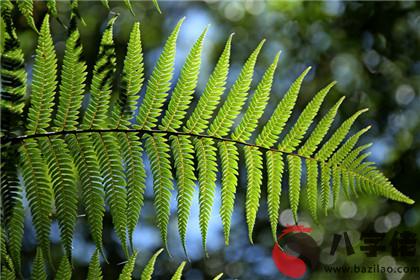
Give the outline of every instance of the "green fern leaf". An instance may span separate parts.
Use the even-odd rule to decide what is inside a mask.
[[[181,280],[183,270],[185,266],[186,262],[185,261],[181,263],[172,277],[171,280]]]
[[[37,248],[35,258],[32,266],[31,279],[34,280],[47,280],[47,275],[45,270],[45,266],[43,254],[41,249],[39,248]]]
[[[84,204],[88,222],[91,229],[91,234],[97,248],[102,251],[102,230],[103,226],[102,223],[105,211],[104,192],[100,170],[99,163],[90,137],[85,134],[80,134],[78,135],[71,135],[67,136],[67,139],[72,156],[74,159],[75,164],[80,180],[82,188],[82,199]]]
[[[124,66],[122,76],[121,92],[120,93],[118,105],[118,110],[114,110],[114,119],[116,123],[115,127],[126,126],[126,127],[130,126],[136,110],[137,108],[137,103],[140,96],[139,93],[142,87],[144,79],[144,69],[141,39],[140,25],[137,21],[133,26],[127,48],[127,53],[124,62]]]
[[[269,217],[271,227],[272,231],[272,235],[275,242],[277,242],[277,228],[279,217],[280,204],[280,200],[282,188],[282,176],[284,168],[283,156],[282,153],[273,151],[267,151],[266,153],[268,181],[267,184],[267,198]]]
[[[70,280],[72,275],[72,269],[68,259],[66,256],[63,256],[62,258],[56,274],[55,277],[55,279],[60,280]]]
[[[109,104],[111,96],[112,77],[115,71],[116,58],[113,40],[113,33],[112,31],[116,16],[110,19],[101,39],[98,56],[97,60],[94,67],[90,91],[90,101],[84,116],[82,129],[101,129],[108,127],[107,121],[108,117]]]
[[[150,159],[153,178],[153,184],[155,197],[154,202],[157,214],[156,219],[158,228],[160,229],[161,236],[166,248],[167,246],[167,227],[169,222],[170,210],[170,204],[171,192],[173,188],[173,178],[171,168],[169,151],[170,149],[166,138],[161,135],[156,135],[145,135],[146,140],[145,145],[146,151]]]
[[[20,147],[21,161],[22,175],[26,190],[26,196],[29,202],[29,206],[31,210],[33,223],[36,231],[37,239],[38,243],[43,251],[44,255],[48,260],[50,255],[49,251],[50,245],[49,237],[50,231],[50,216],[52,208],[53,198],[53,193],[50,178],[48,175],[48,171],[47,165],[42,158],[40,149],[34,140],[30,139],[24,142]]]
[[[161,115],[163,106],[169,91],[173,74],[174,62],[175,62],[176,44],[177,39],[180,28],[185,18],[182,18],[176,26],[169,37],[157,62],[148,83],[145,97],[142,104],[141,104],[137,118],[137,123],[136,127],[139,129],[151,129],[155,127],[159,116]]]
[[[236,117],[237,117],[246,101],[252,78],[254,71],[255,64],[259,53],[265,41],[264,39],[257,47],[254,51],[250,56],[244,65],[236,81],[233,85],[227,96],[226,100],[223,104],[215,118],[211,124],[208,130],[208,134],[213,136],[224,137],[229,133],[230,129],[233,124]]]
[[[202,33],[191,49],[189,54],[180,73],[180,77],[174,90],[164,117],[160,129],[164,130],[175,131],[180,128],[185,117],[188,108],[193,98],[194,91],[197,84],[201,61],[201,56],[203,41],[208,29],[207,27]]]
[[[360,110],[354,114],[344,122],[342,124],[335,132],[331,137],[321,148],[317,153],[315,156],[316,159],[322,161],[326,161],[336,148],[346,136],[352,125],[357,118],[359,116],[363,113],[367,111],[367,109],[363,109],[361,110]]]
[[[163,251],[163,249],[160,249],[152,256],[146,265],[141,275],[141,280],[150,280],[152,279],[152,275],[154,270],[154,266],[157,258]]]
[[[50,124],[51,118],[52,108],[54,104],[54,96],[57,83],[56,78],[57,71],[56,68],[57,60],[52,39],[51,37],[49,23],[49,16],[46,14],[42,25],[37,47],[33,69],[32,88],[31,103],[28,114],[27,125],[27,134],[41,133],[45,133]]]
[[[193,156],[194,148],[189,137],[187,136],[171,136],[171,145],[175,163],[178,192],[177,201],[178,199],[178,226],[182,244],[185,252],[186,252],[186,239],[187,227],[194,191],[195,182],[196,178],[194,172],[194,158]]]
[[[34,31],[38,33],[38,31],[35,25],[35,23],[33,17],[33,0],[17,0],[18,7],[20,11],[24,16],[25,17],[28,24]]]
[[[283,98],[277,106],[274,112],[268,122],[264,126],[262,132],[258,136],[256,141],[257,145],[265,147],[271,147],[277,142],[278,138],[291,114],[292,110],[294,106],[302,83],[304,78],[312,67],[308,67],[296,80],[291,86]]]
[[[22,199],[22,190],[17,172],[17,164],[16,159],[17,147],[3,144],[1,148],[1,156],[2,160],[1,165],[1,217],[5,227],[1,227],[5,230],[1,235],[3,242],[7,234],[8,246],[13,264],[17,271],[20,271],[21,265],[21,252],[24,229],[24,216],[25,212]]]
[[[213,72],[209,78],[203,93],[198,102],[192,114],[187,121],[183,131],[198,134],[202,133],[208,126],[209,119],[210,119],[220,100],[220,97],[223,93],[229,69],[229,62],[232,38],[233,34],[231,34],[219,59]]]
[[[18,272],[20,272],[21,266],[21,255],[22,243],[24,231],[24,208],[23,204],[21,200],[22,198],[21,194],[16,194],[17,197],[15,198],[17,201],[11,214],[10,219],[7,225],[8,231],[8,243],[11,257],[13,261],[14,266]]]
[[[294,219],[295,221],[299,220],[297,218],[297,214],[299,203],[300,192],[301,184],[301,159],[298,157],[294,155],[288,155],[287,157],[289,169],[289,197],[291,209],[293,213]]]
[[[256,128],[258,124],[258,121],[261,117],[268,102],[273,80],[273,78],[278,62],[280,56],[280,52],[278,52],[272,64],[268,68],[264,74],[256,89],[254,94],[251,99],[250,104],[239,124],[232,135],[232,139],[245,142],[250,138],[252,133]]]
[[[132,241],[134,231],[140,216],[140,212],[144,201],[144,196],[146,176],[144,165],[142,157],[143,151],[139,137],[135,134],[131,133],[119,133],[118,138],[120,142],[121,151],[126,168],[127,186],[127,221],[128,235],[131,247],[133,247]]]
[[[109,10],[110,9],[108,0],[101,0],[101,2],[105,8]]]
[[[371,126],[369,126],[364,129],[360,130],[360,131],[349,138],[332,156],[329,161],[330,163],[338,165],[343,161],[352,150],[353,148],[356,144],[361,135],[368,131],[369,130]]]
[[[305,108],[292,128],[289,132],[284,138],[280,145],[279,144],[279,149],[283,151],[288,153],[293,152],[300,143],[307,130],[318,112],[321,105],[327,94],[330,90],[335,84],[335,82],[333,82],[320,91],[310,102]]]
[[[244,146],[245,158],[245,163],[247,171],[247,182],[246,205],[245,209],[246,213],[246,219],[248,226],[248,236],[251,243],[253,244],[252,235],[257,213],[258,212],[261,189],[262,179],[262,171],[263,165],[262,152],[258,148],[250,146]]]
[[[137,257],[137,252],[133,252],[132,256],[129,258],[127,263],[125,264],[123,269],[119,277],[119,280],[131,280],[132,278],[132,273],[134,269],[136,257]]]
[[[1,66],[0,70],[1,80],[1,97],[0,101],[1,109],[1,115],[3,120],[14,120],[12,121],[3,121],[1,127],[1,134],[13,134],[17,128],[22,127],[22,114],[24,106],[24,99],[26,92],[26,74],[24,62],[24,57],[15,29],[12,16],[13,4],[9,1],[1,1],[1,24],[2,28],[1,41]]]
[[[62,242],[68,257],[71,258],[73,234],[76,223],[78,203],[78,195],[77,191],[75,170],[71,156],[67,146],[63,139],[57,138],[41,138],[39,141],[41,151],[48,165],[55,198],[55,203]]]
[[[127,217],[126,213],[127,205],[127,192],[124,172],[123,167],[121,164],[122,160],[117,139],[114,134],[106,133],[94,133],[92,136],[94,142],[94,146],[98,160],[105,190],[105,196],[110,209],[111,214],[116,233],[120,240],[124,252],[128,257],[127,238]]]
[[[96,250],[91,259],[88,270],[87,280],[101,280],[103,279],[101,265],[100,267],[99,254],[98,250]]]
[[[363,145],[356,148],[351,152],[349,154],[342,162],[342,166],[347,167],[349,167],[356,159],[360,154],[362,152],[372,146],[372,143],[368,143],[368,144]]]
[[[234,203],[236,191],[236,187],[238,182],[238,164],[239,160],[237,147],[232,142],[220,141],[218,145],[222,168],[222,178],[221,201],[220,214],[224,230],[225,244],[228,245],[230,232],[231,219],[234,207]]]
[[[52,16],[57,17],[57,13],[56,0],[47,0],[46,4],[49,12]]]
[[[135,16],[135,14],[132,7],[130,0],[124,0],[124,2],[125,6],[129,9],[133,16]]]
[[[1,279],[13,280],[16,279],[15,273],[10,269],[3,265],[2,264],[1,271]]]
[[[194,144],[198,163],[199,199],[199,221],[202,240],[202,245],[207,255],[206,246],[208,224],[210,219],[215,193],[217,170],[216,153],[216,149],[214,146],[214,140],[207,138],[194,138]]]
[[[162,13],[157,0],[152,0],[155,7],[161,15],[161,13]]]
[[[318,205],[317,206],[318,200],[318,165],[316,161],[311,159],[306,159],[307,182],[307,191],[308,205],[309,211],[313,219],[317,224],[318,222],[318,217],[317,213]]]
[[[128,43],[127,52],[124,62],[121,91],[117,108],[113,110],[114,116],[115,127],[126,129],[130,126],[136,110],[140,92],[144,79],[143,75],[144,70],[141,40],[140,23],[135,23],[130,34],[130,38]],[[133,246],[132,241],[133,233],[139,219],[141,208],[143,204],[143,198],[145,187],[145,182],[146,176],[142,156],[143,151],[139,138],[136,134],[118,133],[117,137],[120,143],[120,151],[126,167],[127,187],[127,223],[129,240],[132,248]]]
[[[54,121],[55,126],[57,130],[76,130],[78,123],[79,111],[81,107],[84,95],[85,87],[84,83],[86,78],[86,64],[81,59],[82,47],[80,43],[80,35],[76,28],[70,35],[66,42],[66,46],[63,63],[61,78],[61,83],[59,87],[59,100],[57,112]]]
[[[334,119],[339,107],[344,100],[344,97],[342,97],[327,113],[318,124],[313,131],[303,146],[299,149],[298,154],[304,157],[310,157],[314,152],[317,148],[319,144],[323,139],[326,135]]]

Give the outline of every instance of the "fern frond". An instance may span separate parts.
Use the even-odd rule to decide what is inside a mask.
[[[302,83],[304,78],[312,67],[308,67],[295,81],[291,86],[283,98],[277,106],[274,112],[268,122],[264,126],[261,133],[258,136],[256,140],[257,145],[265,147],[271,147],[277,142],[278,138],[291,114],[292,110],[294,106]]]
[[[169,104],[164,116],[160,129],[164,130],[175,131],[180,128],[185,117],[188,108],[193,98],[194,91],[197,84],[201,61],[201,56],[203,41],[208,29],[207,27],[202,33],[191,49],[182,68],[179,79],[172,94]]]
[[[27,125],[27,134],[41,133],[45,133],[50,124],[51,118],[52,108],[54,104],[54,96],[57,83],[56,79],[57,69],[57,60],[52,39],[50,32],[49,20],[49,16],[46,14],[41,29],[33,67],[32,88],[31,103],[28,114]]]
[[[122,271],[119,277],[119,280],[131,280],[132,278],[132,273],[134,269],[136,257],[137,257],[137,252],[133,252],[133,253],[128,260],[128,261],[124,266]]]
[[[0,274],[1,279],[13,280],[16,279],[15,273],[10,269],[4,265],[2,265],[1,270],[1,274]]]
[[[278,52],[273,62],[267,69],[257,87],[254,94],[251,99],[250,104],[239,124],[232,135],[232,139],[242,141],[244,142],[250,139],[252,133],[256,128],[258,124],[258,121],[261,117],[268,102],[273,81],[273,77],[278,63],[278,60],[280,56],[280,52]]]
[[[143,205],[144,197],[144,193],[146,186],[146,175],[142,157],[143,151],[139,137],[132,133],[118,133],[118,139],[120,142],[120,148],[125,165],[125,171],[127,179],[127,224],[129,241],[132,248],[133,234],[140,216],[140,212]]]
[[[22,52],[13,22],[12,16],[13,4],[9,1],[1,1],[1,8],[2,41],[1,52],[1,66],[0,70],[1,80],[1,98],[0,100],[2,121],[1,126],[1,134],[14,134],[16,129],[22,126],[21,122],[24,105],[24,99],[26,92],[26,73],[24,63],[24,56]]]
[[[125,6],[129,9],[133,16],[135,16],[135,14],[132,7],[130,0],[124,0],[124,2]]]
[[[96,250],[91,259],[88,270],[87,280],[101,280],[103,279],[102,270],[100,265],[99,256],[99,252],[100,251]]]
[[[55,17],[57,17],[57,13],[56,0],[47,0],[46,5],[50,14]]]
[[[122,160],[117,139],[115,135],[108,133],[94,133],[92,136],[97,157],[99,164],[104,186],[106,199],[109,206],[116,233],[121,242],[124,253],[128,256],[127,239],[127,217],[126,213],[127,205],[127,193],[125,177],[123,167],[121,164]]]
[[[171,280],[181,280],[183,270],[185,266],[186,262],[184,260],[179,266],[174,274],[171,278]]]
[[[41,152],[36,142],[31,139],[27,139],[20,147],[22,175],[25,186],[26,196],[28,200],[32,215],[33,224],[35,228],[38,243],[43,251],[43,254],[48,260],[50,255],[49,251],[50,245],[49,237],[51,224],[50,220],[50,216],[52,208],[53,198],[53,193],[50,178],[48,175],[48,170],[47,165],[42,157]]]
[[[199,187],[199,221],[202,240],[202,245],[207,255],[206,247],[208,224],[210,219],[215,193],[215,187],[217,173],[216,150],[213,140],[208,138],[194,138],[194,144],[198,165],[198,169],[199,177],[198,175]]]
[[[78,123],[79,111],[81,107],[84,95],[86,75],[86,63],[81,60],[82,47],[80,43],[80,36],[78,31],[76,28],[70,35],[66,42],[66,47],[64,55],[61,77],[61,83],[59,87],[59,99],[57,112],[54,120],[54,124],[57,130],[76,130]]]
[[[248,226],[248,236],[251,243],[253,244],[252,235],[257,213],[258,212],[261,189],[262,179],[262,173],[263,165],[262,152],[257,148],[250,146],[244,146],[245,158],[245,163],[247,171],[247,181],[246,204],[245,208],[246,214],[246,219]]]
[[[161,15],[161,13],[162,13],[157,0],[152,0],[153,3],[155,7]]]
[[[59,138],[43,138],[39,140],[40,148],[45,160],[47,163],[54,193],[57,218],[59,225],[61,238],[67,255],[71,260],[73,234],[76,222],[78,203],[78,191],[76,185],[76,178],[74,165],[67,146],[64,140]]]
[[[175,164],[178,193],[177,199],[178,203],[178,226],[182,244],[182,245],[186,254],[186,239],[187,227],[194,191],[195,182],[196,178],[194,172],[194,164],[193,159],[194,147],[191,142],[190,138],[187,136],[171,136],[171,146]]]
[[[160,231],[162,240],[167,248],[167,229],[170,213],[170,205],[171,191],[173,188],[173,178],[171,170],[170,157],[169,153],[170,149],[167,139],[162,136],[164,135],[155,135],[145,135],[146,140],[145,145],[146,151],[150,159],[152,175],[153,175],[153,184],[155,197],[154,202],[156,210],[156,214],[157,225]]]
[[[17,195],[16,202],[12,213],[11,214],[9,222],[7,223],[8,233],[8,242],[10,253],[11,258],[13,262],[15,269],[20,274],[21,266],[21,255],[22,243],[24,231],[24,207],[22,202],[22,198],[21,194]]]
[[[361,135],[368,131],[371,127],[372,126],[369,126],[361,130],[352,136],[334,153],[331,157],[329,161],[332,165],[333,164],[339,165],[347,156],[352,150],[354,146],[355,146]]]
[[[309,212],[316,223],[318,223],[317,206],[318,208],[317,202],[318,204],[318,165],[316,161],[310,159],[306,159],[307,184],[307,195]]]
[[[327,113],[321,120],[315,128],[303,146],[298,150],[298,154],[305,157],[310,157],[314,152],[323,139],[326,135],[337,113],[338,109],[343,101],[345,97],[342,97]]]
[[[47,280],[47,275],[45,270],[45,266],[43,254],[42,252],[44,250],[40,248],[37,248],[35,258],[32,266],[31,279],[34,280]]]
[[[110,9],[108,0],[101,0],[101,2],[105,8],[109,10]]]
[[[252,78],[254,71],[255,64],[259,53],[265,41],[264,39],[249,57],[242,69],[237,79],[233,85],[227,96],[226,100],[223,104],[215,118],[211,124],[208,130],[208,134],[213,136],[224,137],[229,133],[230,129],[233,124],[236,117],[237,117],[246,101]]]
[[[104,192],[98,159],[92,144],[91,138],[84,134],[72,135],[67,136],[67,139],[72,156],[78,173],[82,188],[82,198],[93,240],[98,250],[102,251],[102,223],[105,211]]]
[[[162,112],[162,108],[166,100],[171,83],[173,73],[175,58],[177,37],[181,26],[185,18],[182,18],[177,24],[169,37],[157,62],[148,83],[145,97],[140,107],[137,119],[137,123],[136,127],[139,129],[151,129],[155,127],[158,119]]]
[[[317,153],[315,156],[316,159],[322,161],[326,161],[334,151],[341,142],[346,136],[355,120],[356,120],[358,116],[367,111],[367,109],[363,109],[361,110],[360,110],[354,114],[344,122],[342,124],[335,132],[331,137],[321,148]]]
[[[13,261],[13,264],[17,271],[20,271],[21,265],[21,252],[24,229],[24,208],[22,194],[22,190],[17,171],[17,164],[16,159],[17,147],[3,144],[1,148],[1,158],[2,158],[0,175],[1,173],[1,218],[5,226],[3,228],[5,231],[1,233],[2,241],[5,241],[7,234],[8,245],[10,256]]]
[[[160,249],[152,256],[146,265],[141,275],[141,280],[151,280],[154,269],[154,266],[157,258],[163,251],[163,249]]]
[[[223,93],[229,69],[229,62],[232,38],[233,34],[232,33],[226,43],[224,50],[219,59],[212,74],[209,78],[203,93],[200,98],[192,114],[187,121],[183,131],[188,132],[192,132],[198,134],[203,132],[207,127],[210,119],[220,100],[220,97]]]
[[[297,216],[297,212],[299,203],[301,183],[301,177],[302,165],[301,160],[299,157],[292,155],[288,155],[287,158],[288,162],[289,178],[289,195],[290,205],[294,218],[295,221],[298,221]]]
[[[72,274],[72,269],[68,259],[67,256],[63,256],[60,262],[57,272],[55,276],[55,279],[60,280],[71,280]]]
[[[38,33],[38,31],[35,25],[35,23],[33,17],[33,0],[17,0],[18,7],[20,11],[24,16],[28,24],[34,31]]]
[[[333,82],[320,91],[315,96],[305,108],[292,128],[286,135],[283,140],[279,145],[279,149],[285,152],[293,152],[300,143],[307,130],[318,112],[321,105],[327,94],[330,90],[335,84],[335,82]]]
[[[140,23],[135,23],[130,34],[130,38],[128,43],[127,52],[124,62],[121,91],[117,108],[113,112],[115,127],[125,129],[129,127],[137,109],[137,104],[139,97],[139,93],[143,84],[144,76],[143,54],[142,53]],[[141,208],[143,204],[143,196],[145,188],[145,181],[146,177],[142,157],[143,150],[138,136],[134,134],[118,133],[117,137],[120,143],[120,151],[126,167],[127,189],[127,219],[128,235],[131,246],[133,248],[132,239],[133,233],[139,219]]]
[[[126,127],[130,126],[136,110],[137,108],[137,103],[140,96],[139,93],[142,87],[144,79],[144,69],[142,48],[141,41],[140,23],[136,22],[133,26],[130,36],[127,48],[127,53],[124,61],[124,65],[122,75],[121,91],[120,93],[118,105],[118,110],[114,110],[114,120],[116,123],[115,127],[126,126]]]
[[[277,227],[279,219],[280,204],[280,200],[282,188],[282,178],[284,167],[283,157],[282,153],[273,151],[266,151],[267,169],[267,198],[269,217],[272,232],[273,240],[277,243]]]
[[[220,214],[222,221],[224,231],[225,243],[227,245],[229,244],[229,240],[231,220],[232,215],[234,207],[234,203],[239,172],[238,171],[239,168],[238,165],[239,160],[237,147],[233,143],[224,141],[220,141],[218,144],[218,148],[221,161],[222,173],[221,205],[220,210]]]
[[[93,70],[93,74],[90,91],[90,101],[85,113],[83,120],[83,124],[82,128],[86,129],[90,129],[94,128],[99,129],[108,127],[107,121],[108,117],[109,104],[111,96],[112,77],[113,77],[115,70],[116,58],[113,40],[113,25],[117,17],[115,16],[110,19],[101,39],[98,56]]]
[[[356,159],[360,154],[362,152],[372,146],[372,143],[368,143],[368,144],[363,145],[356,148],[351,152],[349,154],[342,162],[342,166],[349,167]]]

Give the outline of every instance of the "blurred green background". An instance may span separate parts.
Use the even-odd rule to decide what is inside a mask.
[[[383,2],[358,2],[336,1],[332,2],[230,1],[159,1],[163,14],[158,13],[151,2],[133,1],[134,17],[122,2],[110,1],[111,12],[120,13],[114,29],[120,71],[131,24],[140,20],[147,78],[150,74],[164,42],[177,21],[185,15],[186,19],[181,29],[176,57],[176,77],[192,44],[207,25],[211,25],[204,47],[202,69],[196,96],[200,95],[229,34],[235,33],[233,43],[228,87],[232,84],[247,57],[263,38],[268,39],[257,62],[253,85],[257,82],[278,51],[282,51],[268,110],[262,121],[266,120],[293,80],[310,64],[313,68],[304,83],[292,120],[296,119],[300,112],[317,91],[333,80],[338,82],[324,104],[322,114],[343,95],[347,97],[337,118],[342,121],[358,109],[369,107],[369,112],[359,119],[354,130],[372,125],[370,132],[362,139],[363,143],[373,142],[370,159],[376,162],[397,188],[415,200],[420,201],[420,104],[420,3],[413,1]],[[321,247],[321,264],[332,266],[362,264],[373,264],[397,266],[420,266],[420,240],[415,257],[392,257],[389,243],[394,232],[408,230],[420,234],[420,205],[409,206],[379,198],[359,198],[347,202],[343,196],[336,210],[331,211],[329,216],[321,218],[320,224],[314,224],[305,211],[300,212],[299,222],[313,228],[312,235]],[[190,260],[185,271],[185,279],[209,279],[220,272],[224,272],[224,279],[287,279],[278,272],[271,258],[273,243],[267,218],[267,207],[263,198],[254,234],[254,245],[249,244],[244,216],[245,173],[241,171],[241,176],[233,219],[230,245],[225,248],[218,210],[220,203],[220,186],[217,187],[216,198],[208,236],[209,258],[204,257],[198,223],[198,199],[196,194],[191,213],[187,246]],[[101,34],[110,12],[98,1],[80,1],[80,13],[86,24],[79,23],[85,59],[92,70]],[[158,230],[154,225],[152,180],[148,169],[146,200],[135,236],[134,244],[140,252],[135,276],[139,277],[140,269],[153,252],[162,246]],[[185,259],[177,232],[175,192],[172,199],[172,217],[169,228],[169,248],[173,258],[165,254],[158,259],[155,274],[156,279],[169,279],[179,263]],[[79,221],[74,242],[74,279],[82,279],[86,276],[88,262],[95,248],[83,217]],[[112,228],[110,216],[106,216],[104,238],[109,264],[103,263],[105,279],[115,279],[121,269],[124,258]],[[420,274],[410,273],[372,274],[327,274],[320,269],[306,275],[304,279],[420,279]],[[375,257],[368,258],[359,249],[361,232],[369,230],[386,234],[386,250]],[[16,12],[15,22],[30,73],[37,36],[27,25],[25,19]],[[36,243],[28,211],[24,243],[25,275],[29,275],[30,261],[33,257]],[[334,257],[329,254],[333,235],[347,232],[357,254],[347,257],[343,241]],[[52,19],[52,30],[59,61],[63,55],[67,30],[56,20]],[[287,198],[287,185],[281,203],[280,223],[284,226],[293,222]],[[64,24],[68,22],[70,6],[67,1],[58,1],[59,17]],[[45,3],[35,2],[35,21],[39,27],[46,10]],[[53,225],[52,239],[56,258],[61,255],[57,223]]]

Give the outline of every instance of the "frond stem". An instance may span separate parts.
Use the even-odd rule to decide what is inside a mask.
[[[84,134],[85,133],[136,133],[140,135],[149,134],[164,134],[178,136],[189,136],[193,137],[202,138],[213,139],[217,141],[222,141],[234,143],[245,146],[255,147],[261,150],[268,151],[280,152],[288,155],[297,156],[306,159],[319,161],[312,157],[303,156],[299,154],[291,152],[287,152],[279,149],[274,148],[270,148],[259,145],[236,140],[230,138],[201,134],[197,134],[189,132],[177,131],[171,131],[151,129],[124,129],[114,128],[112,129],[96,129],[74,130],[67,130],[55,131],[43,133],[38,133],[13,137],[6,136],[2,137],[1,142],[5,143],[8,142],[14,143],[18,143],[27,139],[56,136]]]

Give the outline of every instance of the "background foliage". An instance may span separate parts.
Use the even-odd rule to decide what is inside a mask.
[[[358,3],[348,2],[273,2],[253,1],[205,2],[159,1],[163,14],[158,14],[151,3],[133,1],[134,17],[121,2],[111,1],[111,10],[121,14],[115,24],[115,39],[117,55],[122,60],[132,23],[137,19],[141,21],[146,73],[149,76],[163,42],[177,21],[183,16],[187,17],[180,33],[175,74],[179,70],[193,40],[197,38],[207,24],[211,24],[203,56],[202,77],[208,76],[227,35],[235,32],[232,55],[233,66],[228,85],[232,83],[247,55],[261,39],[268,38],[255,69],[260,77],[263,72],[262,66],[270,63],[275,52],[282,51],[273,91],[279,98],[298,74],[309,65],[314,67],[303,86],[298,106],[301,110],[312,96],[308,95],[325,85],[333,78],[338,82],[332,94],[325,100],[330,108],[340,95],[347,95],[347,100],[341,111],[343,117],[348,116],[358,108],[370,107],[370,111],[356,123],[358,130],[370,124],[374,127],[363,141],[374,142],[371,156],[399,190],[419,201],[419,190],[415,187],[420,167],[420,98],[420,8],[417,2]],[[209,258],[205,259],[202,249],[198,224],[198,201],[195,197],[187,237],[191,262],[187,264],[186,279],[207,279],[222,270],[230,278],[257,279],[280,279],[270,257],[272,245],[270,227],[266,220],[257,221],[254,231],[254,246],[249,245],[243,209],[239,207],[234,212],[230,247],[223,246],[223,233],[217,212],[210,222],[208,240]],[[314,235],[324,249],[321,260],[324,264],[396,262],[401,265],[420,263],[419,246],[415,258],[394,259],[387,257],[389,250],[378,257],[365,259],[363,252],[349,259],[342,250],[335,258],[327,256],[333,233],[348,231],[355,247],[362,231],[373,229],[379,232],[390,232],[406,229],[420,233],[420,208],[373,198],[356,202],[342,202],[334,214],[321,221],[320,226],[314,226]],[[98,47],[99,37],[106,24],[108,12],[100,2],[81,1],[80,12],[87,25],[79,27],[89,69],[92,68]],[[158,231],[153,224],[152,182],[148,182],[145,205],[139,225],[135,232],[134,242],[140,251],[137,261],[144,265],[152,253],[162,246]],[[178,238],[176,221],[171,221],[169,229],[169,245],[173,258],[161,255],[154,275],[167,280],[185,257]],[[78,231],[74,242],[75,274],[84,275],[87,271],[87,265],[95,246],[83,231],[84,220],[79,218]],[[37,37],[22,16],[15,20],[26,60],[31,61]],[[118,263],[124,259],[123,253],[115,243],[118,239],[112,231],[111,218],[106,216],[104,226],[104,243],[111,264]],[[25,264],[35,256],[35,241],[31,221],[27,220],[24,245]],[[61,24],[52,24],[52,31],[59,61],[63,57],[66,34]],[[35,24],[39,27],[44,16],[44,5],[35,4]],[[118,272],[114,266],[103,264],[106,277],[113,280]],[[282,225],[292,222],[290,210],[284,210],[280,218]],[[58,226],[53,225],[53,243],[59,241]],[[303,214],[298,218],[302,223],[313,224],[308,215]],[[58,11],[68,14],[65,4],[59,2]],[[197,92],[202,92],[206,80],[200,79]],[[244,192],[240,192],[238,205],[244,205]],[[400,275],[376,276],[399,280]],[[217,188],[216,204],[220,203],[220,188]],[[317,278],[337,277],[318,273]],[[405,279],[415,279],[415,275],[404,275]],[[245,178],[241,178],[240,186],[245,186]],[[348,278],[362,275],[343,275]],[[285,199],[282,205],[288,205]]]

